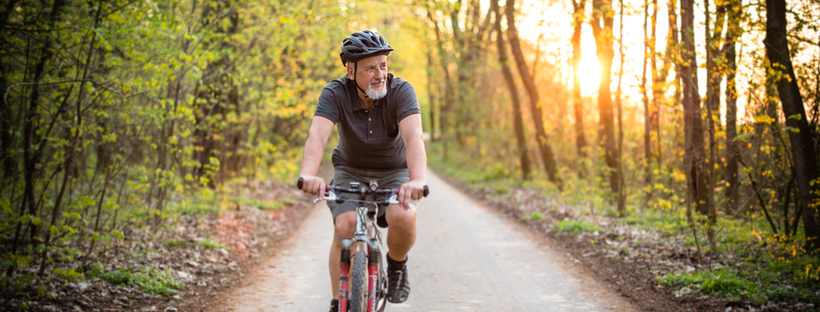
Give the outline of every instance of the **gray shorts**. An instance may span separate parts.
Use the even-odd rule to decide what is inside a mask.
[[[398,189],[403,184],[409,180],[409,173],[407,169],[401,169],[386,171],[369,171],[343,166],[338,166],[334,168],[334,176],[329,185],[350,188],[350,182],[358,182],[363,186],[368,186],[372,178],[377,181],[379,188],[387,188]],[[337,217],[341,214],[350,211],[355,211],[357,206],[357,202],[347,201],[340,204],[333,201],[327,201],[327,205],[331,211],[334,224]],[[386,205],[380,204],[379,210],[378,223],[380,227],[387,227],[386,217],[384,216]],[[358,195],[354,194],[336,194],[345,198],[358,199]],[[417,200],[410,200],[413,205],[417,204]]]

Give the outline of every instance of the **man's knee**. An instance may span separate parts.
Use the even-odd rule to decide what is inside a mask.
[[[389,224],[390,228],[400,230],[405,229],[409,230],[415,227],[416,219],[416,210],[415,206],[411,204],[409,209],[405,209],[397,205],[392,205],[388,208],[386,217]]]
[[[335,221],[334,238],[334,242],[341,243],[342,239],[348,238],[352,238],[354,236],[356,223],[356,216],[357,216],[355,211],[343,213],[336,217]]]

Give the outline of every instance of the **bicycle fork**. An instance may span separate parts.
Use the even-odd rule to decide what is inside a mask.
[[[378,263],[380,255],[380,250],[378,244],[372,244],[372,241],[371,244],[368,244],[369,248],[368,261],[368,288],[367,311],[370,312],[374,311],[376,307],[376,292],[378,280]]]
[[[340,270],[340,286],[339,307],[339,311],[344,312],[348,311],[349,287],[349,282],[348,284],[351,255],[350,250],[351,240],[346,239],[343,240],[343,244],[341,252]]]
[[[350,299],[350,293],[349,272],[351,265],[351,245],[359,241],[351,239],[343,239],[342,246],[340,264],[340,284],[339,311],[344,312],[348,310],[348,302]],[[372,241],[366,243],[367,248],[368,260],[367,271],[368,269],[367,311],[370,312],[374,311],[376,307],[376,293],[378,282],[378,266],[380,254],[380,245]]]

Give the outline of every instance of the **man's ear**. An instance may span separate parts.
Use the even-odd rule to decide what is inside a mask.
[[[356,66],[349,63],[349,66],[346,67],[347,71],[348,78],[354,81],[355,81],[354,69],[353,66]]]

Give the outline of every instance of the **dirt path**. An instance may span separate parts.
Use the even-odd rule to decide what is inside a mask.
[[[565,256],[555,254],[541,238],[535,237],[519,224],[471,199],[430,172],[428,179],[432,195],[420,202],[418,214],[418,239],[408,261],[410,279],[413,290],[407,303],[387,307],[393,311],[632,311],[631,305],[574,268]],[[233,290],[225,295],[227,306],[214,308],[218,311],[326,311],[330,298],[330,287],[327,272],[327,254],[331,237],[330,213],[321,202],[316,206],[280,252],[256,273],[247,286]]]

